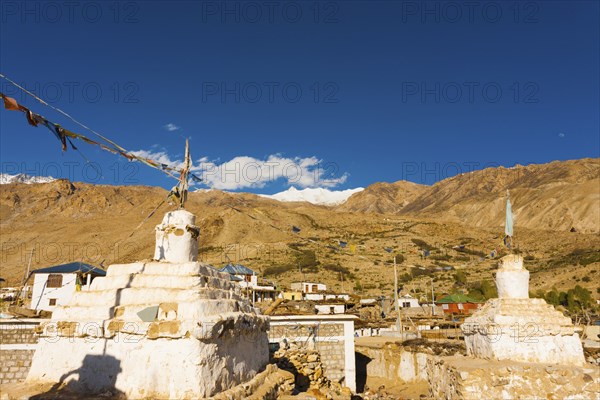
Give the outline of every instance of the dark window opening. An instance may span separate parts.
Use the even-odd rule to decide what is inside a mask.
[[[62,283],[63,277],[61,274],[50,274],[48,277],[47,283],[47,287],[50,288],[58,288],[62,287]]]

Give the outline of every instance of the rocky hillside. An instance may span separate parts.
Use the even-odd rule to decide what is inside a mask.
[[[429,187],[404,182],[374,185],[352,196],[344,206],[330,207],[302,202],[282,202],[250,194],[226,193],[215,190],[190,193],[186,208],[195,214],[200,228],[200,259],[220,267],[230,261],[240,262],[261,273],[267,279],[283,286],[302,279],[318,280],[339,291],[376,295],[393,293],[392,255],[399,254],[405,261],[398,267],[404,290],[418,297],[429,294],[432,278],[439,293],[455,291],[455,270],[465,270],[469,282],[489,281],[498,257],[490,257],[491,252],[501,255],[507,251],[502,245],[503,194],[509,185],[517,216],[516,229],[519,249],[527,258],[532,277],[532,289],[557,287],[567,289],[579,283],[595,293],[600,276],[600,236],[592,232],[598,210],[597,159],[528,168],[515,179],[513,169],[499,169],[495,175],[479,177],[483,172],[453,178]],[[52,182],[32,184],[14,183],[0,185],[0,275],[8,285],[18,285],[23,278],[33,249],[32,270],[77,260],[101,266],[147,259],[153,255],[155,228],[166,211],[175,208],[166,204],[157,207],[166,197],[166,191],[157,187],[96,185],[58,180]],[[361,212],[347,212],[362,203]],[[428,250],[431,256],[424,258],[422,250]],[[569,232],[571,224],[578,232]],[[301,228],[294,233],[292,226]]]
[[[573,229],[582,232],[600,232],[600,159],[583,159],[561,162],[505,168],[491,168],[445,179],[431,186],[414,185],[407,182],[377,183],[350,197],[339,209],[347,211],[387,213],[454,222],[480,227],[495,227],[503,224],[507,189],[510,193],[516,224],[521,228],[567,231]]]
[[[398,181],[393,183],[379,182],[371,185],[362,191],[354,194],[344,203],[336,209],[343,211],[361,212],[386,214],[389,213],[401,213],[403,209],[417,197],[426,191],[429,187],[406,181]]]

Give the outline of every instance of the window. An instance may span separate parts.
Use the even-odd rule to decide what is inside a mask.
[[[411,303],[409,302],[403,302],[402,304],[402,308],[406,308],[411,307]]]
[[[449,309],[449,305],[447,304],[442,304],[442,308],[445,310],[448,310]]]
[[[53,298],[51,299],[49,299],[49,306],[55,306],[56,304],[56,300],[58,299]]]
[[[313,293],[317,293],[318,291],[318,286],[316,285],[312,285],[312,287],[311,292]]]
[[[46,287],[51,288],[58,288],[62,287],[62,280],[63,276],[60,274],[49,274]]]
[[[463,310],[461,309],[465,309],[464,308],[462,303],[458,303],[458,309]]]
[[[250,275],[245,275],[244,278],[245,282],[251,282],[252,280],[252,276]]]
[[[331,306],[330,309],[330,314],[335,314],[335,307]]]

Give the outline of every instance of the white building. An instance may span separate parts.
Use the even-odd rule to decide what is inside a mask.
[[[411,308],[420,307],[420,305],[417,299],[412,297],[408,294],[405,295],[398,298],[398,304],[400,308]]]
[[[339,293],[326,293],[324,297],[325,300],[338,300],[349,301],[350,299],[350,295],[345,293],[337,294]]]
[[[316,304],[315,307],[317,311],[317,314],[344,314],[345,312],[345,305],[343,304]]]
[[[365,299],[360,299],[360,304],[363,305],[372,305],[377,304],[378,300],[379,299],[373,298],[363,298]]]
[[[348,301],[350,300],[350,295],[346,294],[340,294],[328,292],[320,292],[316,293],[303,293],[302,295],[304,300],[315,301],[335,300]]]
[[[296,282],[291,284],[291,289],[302,292],[304,294],[323,292],[327,290],[327,285],[323,284],[311,282]]]
[[[53,311],[56,306],[66,305],[77,290],[88,290],[93,279],[97,276],[105,276],[106,272],[102,270],[81,262],[75,262],[31,271],[34,278],[31,304],[31,308],[35,310],[40,310]]]
[[[218,271],[225,272],[230,274],[233,280],[237,282],[243,289],[247,289],[251,294],[251,301],[270,301],[276,299],[277,291],[274,285],[262,284],[258,281],[258,276],[256,272],[240,264],[232,264],[230,263]]]

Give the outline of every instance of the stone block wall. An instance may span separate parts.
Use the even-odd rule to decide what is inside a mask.
[[[38,341],[38,335],[33,331],[40,322],[27,322],[23,321],[13,322],[6,322],[2,321],[0,324],[0,384],[19,382],[25,379],[31,366],[31,362],[35,351],[35,346]]]
[[[324,368],[324,375],[329,381],[348,387],[352,391],[356,391],[356,375],[354,353],[354,316],[344,315],[304,315],[300,316],[272,316],[270,324],[269,341],[273,347],[283,342],[294,343],[298,348],[317,351]]]
[[[17,382],[22,381],[26,378],[30,368],[34,350],[0,350],[0,384]]]
[[[325,368],[325,376],[332,381],[339,382],[345,375],[345,357],[344,342],[317,342],[316,349],[319,353],[323,364]]]
[[[339,382],[345,375],[345,358],[344,335],[344,327],[342,323],[320,324],[308,324],[292,322],[281,325],[272,325],[269,334],[270,341],[274,341],[277,338],[285,338],[289,341],[301,346],[317,350],[325,367],[325,376],[332,381]]]

